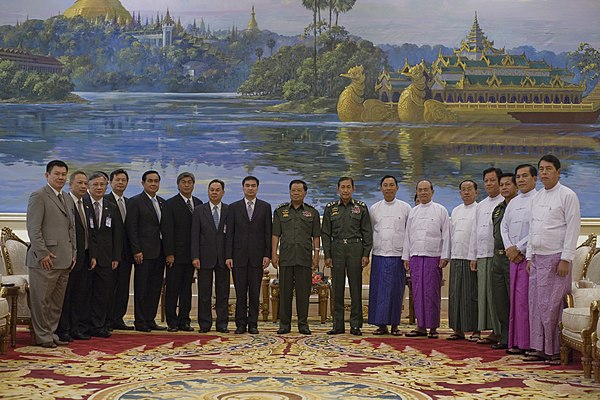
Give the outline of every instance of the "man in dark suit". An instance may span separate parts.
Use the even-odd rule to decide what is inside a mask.
[[[107,338],[111,336],[107,323],[107,317],[109,310],[110,300],[114,291],[113,284],[113,273],[117,268],[121,259],[124,227],[119,208],[104,199],[108,183],[108,176],[102,172],[94,172],[89,179],[89,183],[92,208],[93,225],[90,223],[90,265],[92,277],[91,300],[91,313],[87,332],[92,336]]]
[[[161,222],[162,226],[164,252],[166,256],[166,282],[165,305],[166,318],[169,332],[175,332],[179,330],[188,331],[193,331],[190,325],[190,315],[192,296],[191,285],[193,281],[194,269],[190,256],[191,240],[192,215],[195,209],[201,205],[202,201],[191,195],[194,189],[195,177],[191,172],[182,172],[177,178],[179,193],[166,201],[166,205]]]
[[[236,308],[235,317],[237,334],[248,332],[252,334],[258,334],[257,324],[258,320],[260,289],[263,273],[270,263],[272,245],[271,240],[272,227],[271,210],[270,204],[256,198],[260,181],[255,176],[248,176],[243,179],[242,184],[244,198],[231,204],[228,216],[226,235],[226,266],[233,270],[233,277],[236,294]]]
[[[70,269],[76,261],[76,251],[75,224],[73,212],[74,205],[72,199],[62,189],[66,183],[68,168],[67,164],[59,160],[54,160],[47,163],[45,176],[48,184],[30,195],[27,210],[27,230],[31,244],[27,254],[26,264],[29,272],[30,296],[30,305],[34,338],[36,344],[46,348],[54,348],[58,345],[65,345],[69,342],[61,341],[54,332],[57,328],[59,321]]]
[[[75,224],[77,255],[76,262],[69,275],[67,288],[65,293],[60,320],[56,332],[61,341],[84,340],[89,340],[90,336],[86,334],[86,327],[89,317],[89,296],[91,285],[89,270],[89,231],[91,219],[90,203],[87,197],[88,179],[85,172],[79,170],[72,173],[69,180],[70,196],[74,203],[73,210]]]
[[[130,283],[133,257],[125,228],[123,231],[121,247],[121,259],[117,268],[113,272],[113,293],[109,307],[109,312],[107,316],[107,324],[110,330],[114,329],[123,330],[133,330],[134,327],[126,325],[123,319],[127,311],[130,289]],[[115,206],[119,210],[123,226],[125,226],[125,223],[129,199],[123,195],[128,185],[129,177],[127,172],[123,169],[117,169],[110,173],[110,179],[111,193],[105,195],[105,200],[109,203]]]
[[[224,192],[224,182],[215,178],[208,184],[208,192],[209,202],[198,207],[194,210],[191,233],[191,251],[192,263],[198,272],[198,311],[199,331],[203,333],[209,332],[212,324],[212,315],[211,306],[213,279],[215,283],[216,301],[215,307],[217,316],[216,325],[216,331],[223,333],[228,333],[228,305],[230,278],[230,272],[225,265],[225,234],[227,226],[228,205],[221,202]]]
[[[154,320],[157,312],[163,279],[165,263],[161,240],[161,228],[160,223],[165,204],[165,200],[157,195],[160,184],[160,176],[157,171],[149,170],[142,175],[143,192],[131,198],[126,219],[126,229],[135,264],[134,281],[134,299],[135,329],[144,332],[149,332],[153,330],[166,330],[166,327],[158,326]]]

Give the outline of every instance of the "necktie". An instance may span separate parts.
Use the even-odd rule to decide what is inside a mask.
[[[66,209],[66,206],[64,198],[61,191],[60,193],[59,191],[58,198],[63,207]]]
[[[159,223],[161,220],[161,212],[160,207],[156,198],[155,196],[152,200],[154,206],[158,219]]]
[[[88,246],[88,229],[87,222],[83,208],[82,201],[80,198],[77,203],[77,209],[81,220],[84,227],[85,235],[85,247],[87,250]]]
[[[247,212],[249,220],[252,220],[253,210],[253,206],[251,201],[248,201],[247,204]]]
[[[123,222],[125,222],[126,211],[123,199],[122,197],[118,199],[117,204],[118,202],[118,207],[120,211],[120,213],[122,217]]]
[[[193,207],[191,202],[189,198],[186,203],[187,203],[187,206],[191,214],[192,213],[193,215]]]
[[[219,223],[219,219],[218,208],[219,207],[215,206],[213,208],[213,220],[216,228],[218,229]]]
[[[97,223],[96,229],[98,229],[100,224],[100,209],[98,201],[95,201],[94,204],[94,211],[96,219],[96,225]]]

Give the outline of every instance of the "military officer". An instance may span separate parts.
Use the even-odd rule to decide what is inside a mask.
[[[277,334],[285,334],[290,332],[291,325],[292,300],[294,288],[296,292],[296,307],[298,319],[298,332],[307,335],[311,334],[307,321],[310,295],[312,287],[312,271],[318,268],[320,244],[320,217],[317,209],[303,202],[307,192],[307,184],[301,180],[292,180],[289,185],[291,202],[284,203],[277,207],[274,213],[272,233],[272,253],[271,262],[275,268],[281,266],[279,276],[280,299],[279,308],[280,325]],[[276,253],[281,240],[280,254]]]
[[[325,258],[325,266],[332,268],[331,274],[332,278],[334,305],[333,328],[326,333],[332,335],[345,333],[344,308],[344,301],[345,281],[347,276],[351,296],[350,333],[358,336],[362,335],[361,329],[363,320],[361,291],[362,287],[362,269],[368,265],[373,242],[372,235],[372,228],[368,208],[365,203],[353,199],[354,185],[353,179],[349,177],[341,177],[338,181],[337,189],[340,199],[327,204],[324,213],[321,233]]]

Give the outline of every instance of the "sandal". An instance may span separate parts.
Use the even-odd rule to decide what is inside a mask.
[[[431,339],[437,339],[439,336],[437,332],[436,331],[432,332],[430,331],[428,335],[428,338]]]
[[[396,328],[396,329],[391,330],[391,335],[396,336],[402,336],[402,334],[401,330]]]
[[[525,351],[521,349],[517,348],[511,348],[506,350],[506,353],[510,355],[518,355],[525,354]]]
[[[533,355],[528,355],[523,358],[522,361],[527,362],[545,362],[546,360],[546,358],[544,356],[532,354]]]
[[[494,344],[498,342],[489,338],[482,338],[476,341],[477,344],[487,344],[485,345]]]
[[[452,341],[459,340],[463,340],[465,339],[464,335],[456,334],[458,333],[453,333],[447,338],[445,339],[448,340],[454,340]]]
[[[427,336],[427,333],[425,332],[420,331],[416,330],[413,330],[405,334],[406,337],[422,337]]]
[[[387,334],[389,333],[387,329],[388,328],[384,328],[380,327],[374,331],[373,334],[374,335],[382,335]]]
[[[561,363],[560,356],[550,356],[544,361],[546,365],[550,365],[554,366],[561,365]]]
[[[473,334],[469,337],[468,341],[471,342],[477,342],[481,339],[479,334]]]

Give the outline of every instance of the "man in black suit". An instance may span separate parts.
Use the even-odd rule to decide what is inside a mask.
[[[256,198],[260,181],[255,176],[248,176],[243,179],[242,184],[244,198],[231,204],[227,221],[226,240],[226,264],[233,272],[233,277],[236,294],[236,308],[235,317],[237,334],[248,332],[252,334],[258,334],[257,324],[258,320],[260,290],[263,273],[270,263],[271,249],[272,249],[271,236],[272,231],[271,206],[266,202]]]
[[[89,179],[90,194],[92,206],[93,225],[90,223],[90,266],[92,274],[91,301],[91,313],[87,332],[92,336],[107,338],[111,336],[107,323],[107,318],[111,298],[114,291],[113,284],[113,273],[117,268],[121,259],[124,226],[119,209],[104,198],[108,183],[108,176],[102,172],[94,172]]]
[[[193,280],[194,270],[190,256],[191,242],[192,215],[195,209],[201,205],[203,201],[191,195],[194,189],[195,177],[191,172],[182,172],[177,178],[179,193],[166,201],[166,205],[162,218],[163,245],[166,258],[166,282],[165,305],[166,318],[169,332],[175,332],[179,330],[188,331],[193,331],[190,325],[190,315],[192,296],[191,284]]]
[[[77,255],[75,264],[69,274],[67,287],[63,301],[63,305],[59,322],[56,333],[61,341],[84,340],[89,340],[90,336],[85,333],[89,316],[89,294],[91,283],[89,271],[89,228],[91,216],[91,210],[89,201],[87,197],[88,179],[84,171],[79,170],[72,173],[69,179],[70,195],[74,203],[73,213],[75,217],[75,228]]]
[[[225,264],[225,234],[227,227],[228,205],[221,202],[224,192],[224,182],[214,178],[208,185],[208,192],[209,202],[200,206],[194,210],[191,234],[191,251],[192,263],[198,272],[198,311],[199,331],[203,333],[209,332],[212,324],[212,315],[211,306],[213,279],[214,275],[216,301],[215,307],[217,316],[216,325],[216,331],[223,333],[228,333],[228,308],[230,273]]]
[[[127,213],[126,228],[132,254],[135,262],[134,283],[134,299],[135,329],[144,332],[149,332],[153,330],[166,330],[166,327],[158,326],[154,320],[157,312],[163,279],[165,262],[161,239],[161,228],[160,223],[166,200],[157,195],[160,184],[160,176],[157,171],[149,170],[142,175],[143,192],[131,198]]]
[[[109,307],[109,312],[107,316],[107,324],[109,329],[128,330],[133,330],[135,327],[126,325],[123,319],[127,311],[130,289],[130,283],[133,260],[126,231],[123,229],[121,248],[121,259],[117,268],[113,272],[113,293]],[[126,215],[129,199],[123,195],[128,185],[129,177],[127,172],[123,169],[117,169],[110,173],[110,179],[111,193],[105,195],[105,200],[109,203],[115,206],[119,210],[123,226],[125,226]]]

